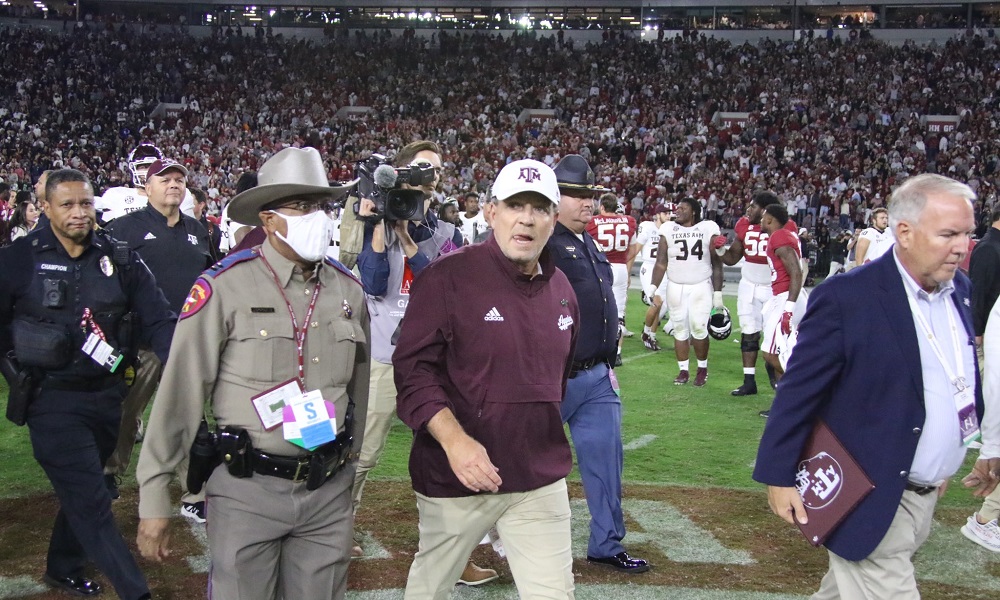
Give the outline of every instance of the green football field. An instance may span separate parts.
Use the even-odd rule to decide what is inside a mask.
[[[811,548],[798,532],[768,512],[764,488],[751,479],[757,444],[766,421],[757,414],[773,400],[764,369],[759,365],[758,396],[735,398],[728,393],[742,382],[738,324],[728,340],[711,342],[708,383],[704,388],[671,385],[677,370],[670,337],[659,331],[662,352],[647,352],[640,339],[645,308],[637,291],[631,290],[626,320],[635,337],[624,340],[624,365],[616,370],[622,388],[625,475],[626,547],[654,564],[650,573],[628,577],[590,566],[585,559],[588,514],[576,470],[570,475],[577,598],[666,598],[686,600],[785,600],[805,598],[814,591],[825,568],[825,551]],[[361,599],[401,598],[408,566],[416,547],[416,512],[406,470],[410,431],[397,420],[380,465],[372,473],[357,525],[365,540],[366,557],[351,564],[349,597]],[[37,584],[44,565],[44,551],[55,506],[48,483],[32,458],[26,430],[4,421],[0,428],[0,450],[4,458],[0,476],[0,598],[58,598]],[[931,537],[915,560],[923,598],[1000,598],[1000,557],[964,539],[957,529],[980,504],[957,482],[969,469],[963,468],[940,503]],[[203,531],[178,522],[174,528],[180,556],[164,565],[143,564],[157,598],[202,598],[206,565]],[[500,570],[500,582],[477,588],[456,587],[456,598],[517,598],[507,564],[488,547],[480,547],[473,556],[477,563]],[[130,473],[115,511],[127,540],[135,539],[135,479]],[[735,297],[725,297],[735,320]]]

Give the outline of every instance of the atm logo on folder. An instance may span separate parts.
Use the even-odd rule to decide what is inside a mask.
[[[809,509],[822,509],[834,501],[842,487],[844,472],[840,464],[829,453],[821,451],[810,458],[800,462],[796,476],[796,487],[802,499],[804,505]]]

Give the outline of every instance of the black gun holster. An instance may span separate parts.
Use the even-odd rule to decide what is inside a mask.
[[[219,450],[218,437],[216,433],[209,430],[207,422],[203,417],[189,454],[189,467],[186,481],[189,492],[193,494],[199,493],[214,471],[222,462]]]
[[[17,426],[25,426],[27,409],[34,395],[37,385],[37,379],[30,370],[21,368],[12,351],[0,359],[0,372],[6,380],[9,388],[6,412],[6,417]]]

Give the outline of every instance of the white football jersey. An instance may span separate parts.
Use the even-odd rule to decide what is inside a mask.
[[[136,188],[120,187],[107,189],[98,202],[95,198],[96,207],[103,212],[102,218],[104,222],[109,222],[114,219],[142,209],[149,203],[146,196],[139,193]],[[188,189],[179,208],[181,212],[194,218],[194,197]]]
[[[875,227],[869,227],[862,231],[859,238],[869,240],[869,245],[864,257],[865,263],[867,263],[875,260],[884,254],[891,248],[895,241],[891,228],[887,227],[884,231],[880,232]]]
[[[710,280],[712,273],[711,253],[713,252],[711,241],[714,236],[720,235],[718,224],[713,221],[703,220],[690,227],[684,227],[672,221],[661,225],[659,232],[666,239],[668,255],[667,277],[671,283],[692,284]]]
[[[98,203],[98,207],[103,211],[102,219],[106,222],[108,222],[129,213],[143,209],[148,203],[146,196],[139,193],[139,189],[126,187],[115,187],[105,191]]]
[[[638,224],[638,231],[636,237],[636,243],[641,245],[640,258],[643,263],[651,263],[655,261],[659,245],[659,227],[652,221],[644,221]]]
[[[475,243],[475,239],[478,234],[484,232],[488,227],[483,212],[479,211],[473,218],[466,218],[464,212],[459,212],[459,217],[461,225],[460,229],[467,244]]]

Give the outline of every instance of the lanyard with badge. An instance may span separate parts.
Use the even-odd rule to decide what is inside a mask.
[[[263,263],[271,274],[286,305],[292,324],[297,356],[297,377],[255,396],[251,400],[266,431],[283,424],[283,436],[287,441],[310,451],[335,439],[336,435],[335,405],[323,399],[321,390],[305,391],[304,348],[310,323],[322,285],[317,280],[301,327],[277,274],[265,257],[261,255]]]
[[[965,377],[965,365],[959,341],[960,337],[950,300],[944,300],[951,333],[952,348],[955,358],[955,369],[953,370],[938,342],[938,337],[934,335],[924,315],[913,296],[908,293],[907,297],[913,314],[935,355],[942,366],[953,388],[952,394],[957,411],[963,445],[967,446],[980,437],[978,418],[975,411],[975,401],[974,390]]]
[[[86,354],[97,363],[112,373],[116,371],[123,359],[123,355],[109,343],[102,329],[94,319],[90,308],[85,308],[81,318],[80,327],[85,332],[90,331],[81,349]]]

